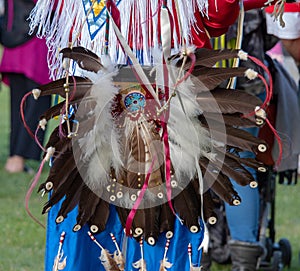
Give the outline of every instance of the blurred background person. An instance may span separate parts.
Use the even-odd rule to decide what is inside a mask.
[[[3,16],[1,18],[1,43],[3,46],[3,53],[0,68],[0,72],[2,75],[2,82],[10,87],[10,107],[11,105],[10,125],[11,129],[10,134],[10,139],[9,156],[5,165],[6,172],[14,173],[31,170],[25,164],[25,159],[36,160],[40,160],[41,152],[40,148],[26,130],[21,119],[20,104],[22,99],[25,94],[40,85],[49,82],[49,75],[47,61],[47,48],[44,40],[28,34],[29,27],[27,19],[32,8],[33,8],[35,1],[23,0],[4,0]],[[28,97],[25,104],[26,108],[24,113],[26,122],[32,131],[36,131],[39,116],[50,106],[51,101],[51,97],[41,97],[37,103],[32,97]],[[43,141],[44,135],[44,131],[39,132],[39,140]]]

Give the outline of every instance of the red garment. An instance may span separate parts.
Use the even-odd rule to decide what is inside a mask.
[[[207,17],[198,11],[195,14],[196,19],[196,23],[192,30],[193,42],[196,47],[202,47],[211,48],[209,37],[215,37],[220,36],[228,31],[228,27],[234,23],[238,17],[240,8],[238,0],[221,0],[223,1],[208,0],[208,15]],[[243,0],[245,10],[260,8],[264,6],[265,0]]]
[[[14,48],[4,48],[4,49],[0,66],[0,74],[2,72],[3,82],[9,85],[9,81],[5,73],[17,73],[24,74],[28,78],[34,81],[39,84],[45,84],[50,82],[49,77],[49,70],[47,60],[48,49],[46,45],[45,40],[39,39],[34,36],[30,40],[23,44]],[[9,13],[9,19],[12,24],[13,17],[13,13]],[[10,0],[10,7],[13,7],[13,2]],[[37,2],[37,0],[34,1]]]
[[[49,71],[47,61],[47,55],[48,49],[46,45],[44,40],[33,37],[32,39],[25,43],[21,45],[14,48],[4,48],[2,59],[0,66],[0,73],[3,73],[3,80],[6,84],[10,84],[9,83],[4,73],[19,73],[23,74],[28,78],[40,84],[44,84],[49,82]]]
[[[208,16],[206,16],[197,10],[195,14],[196,22],[192,29],[193,44],[197,47],[202,47],[211,48],[210,37],[214,37],[219,36],[227,32],[229,26],[233,24],[236,20],[238,16],[239,12],[239,0],[225,0],[221,1],[209,0],[208,3]]]

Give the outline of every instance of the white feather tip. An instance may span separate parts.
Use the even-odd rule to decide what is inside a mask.
[[[248,54],[245,52],[241,50],[238,52],[238,55],[239,59],[247,61],[248,59]]]
[[[41,128],[41,129],[45,131],[47,123],[47,120],[44,118],[39,121],[39,125]]]
[[[50,159],[53,155],[55,151],[55,148],[53,147],[49,147],[47,150],[46,156],[45,157],[45,161],[49,161]]]
[[[252,69],[247,69],[245,72],[245,78],[246,76],[249,80],[253,80],[253,79],[257,78],[258,74],[257,72]]]
[[[35,100],[37,100],[39,98],[41,91],[40,89],[33,89],[32,92],[32,94]]]

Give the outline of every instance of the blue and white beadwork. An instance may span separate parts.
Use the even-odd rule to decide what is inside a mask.
[[[145,108],[146,102],[145,96],[140,92],[131,92],[125,96],[124,101],[124,105],[127,110],[133,113],[136,112],[137,112]]]

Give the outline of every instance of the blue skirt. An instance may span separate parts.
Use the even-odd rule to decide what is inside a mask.
[[[45,262],[45,271],[52,271],[54,261],[58,252],[60,236],[62,232],[66,233],[62,247],[63,253],[62,259],[66,258],[66,267],[62,270],[67,271],[105,271],[105,270],[99,258],[101,251],[98,245],[92,241],[88,234],[89,228],[86,224],[79,232],[72,232],[72,227],[76,224],[77,208],[74,209],[62,223],[58,224],[55,221],[60,204],[55,204],[48,214]],[[167,271],[190,271],[190,262],[188,252],[188,245],[191,244],[192,252],[191,251],[192,264],[195,266],[200,266],[201,254],[201,250],[198,249],[201,244],[203,237],[203,224],[201,224],[201,230],[197,233],[192,233],[176,219],[174,227],[174,235],[170,242],[166,257],[172,265]],[[140,245],[134,238],[126,237],[114,206],[110,205],[110,215],[104,231],[95,235],[97,242],[112,254],[116,251],[116,247],[111,238],[111,232],[116,238],[116,240],[125,258],[125,271],[133,271],[138,270],[131,265],[141,259],[141,250]],[[144,258],[146,262],[147,271],[158,271],[165,252],[166,238],[163,232],[159,237],[155,246],[151,246],[144,242],[143,249]]]

